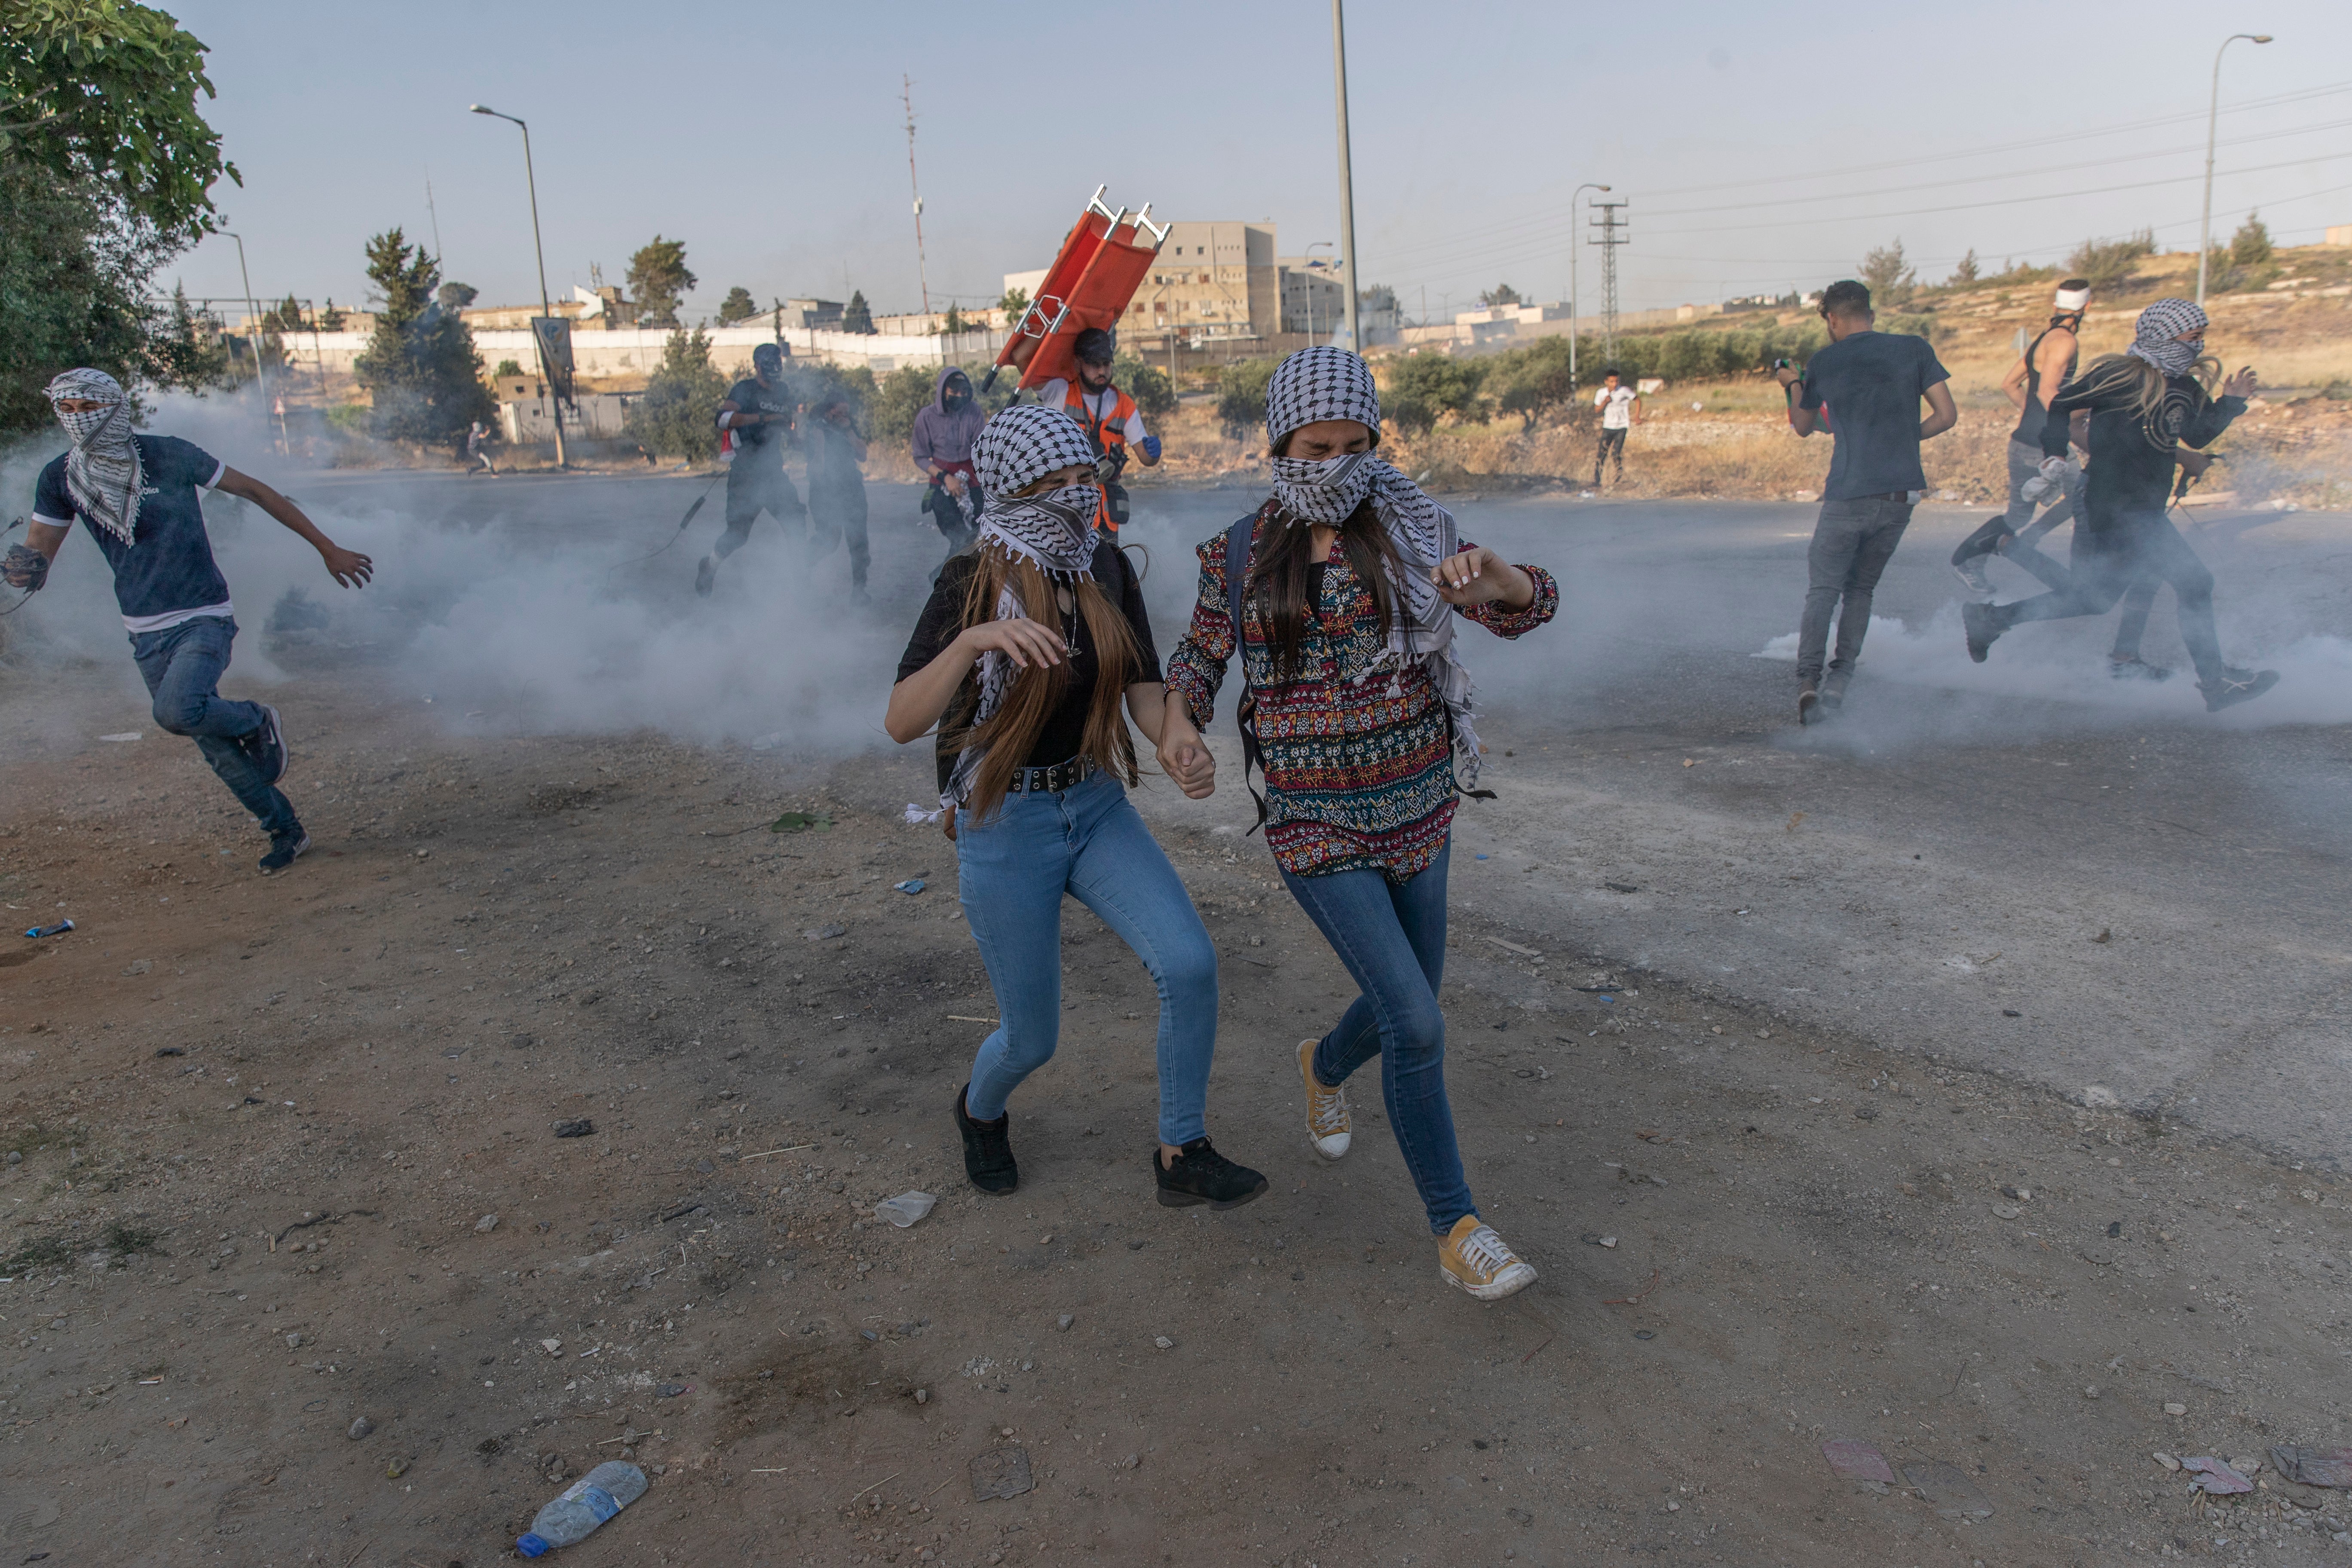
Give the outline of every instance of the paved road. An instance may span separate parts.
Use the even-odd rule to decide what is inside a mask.
[[[2186,671],[2165,687],[2118,687],[2103,673],[2109,621],[2026,628],[1977,667],[1961,653],[1948,548],[1982,513],[1924,511],[1880,591],[1877,626],[1846,715],[1829,727],[1797,729],[1789,658],[1759,657],[1794,626],[1811,510],[1789,505],[1457,500],[1467,532],[1563,580],[1560,622],[1514,646],[1473,637],[1497,801],[1465,809],[1456,899],[1552,953],[1650,966],[1798,1017],[2103,1101],[2107,1097],[2298,1157],[2340,1164],[2352,1151],[2352,952],[2342,922],[2352,824],[2345,725],[2352,721],[2352,645],[2343,641],[2352,531],[2339,513],[2224,518],[2196,538],[2219,579],[2225,647],[2288,673],[2272,698],[2219,719],[2205,715]],[[327,613],[318,634],[405,699],[435,695],[453,723],[492,731],[666,727],[688,736],[857,755],[881,749],[880,702],[940,548],[906,487],[873,486],[876,605],[851,608],[840,555],[814,563],[767,522],[706,603],[691,597],[692,561],[717,533],[718,494],[679,544],[648,563],[703,482],[673,477],[481,479],[303,474],[286,482],[386,567],[366,603],[338,596],[259,520],[222,519],[223,557],[250,628],[295,585]],[[1173,644],[1192,593],[1191,547],[1249,505],[1246,493],[1141,489],[1129,537],[1151,553],[1148,587],[1163,647]],[[1153,815],[1201,829],[1248,821],[1240,790],[1198,805],[1150,790]],[[17,624],[63,641],[84,579]],[[2184,665],[2166,595],[2147,642],[2150,657]]]

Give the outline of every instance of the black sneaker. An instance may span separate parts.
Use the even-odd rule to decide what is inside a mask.
[[[698,566],[695,591],[698,596],[709,596],[712,592],[717,566],[716,559],[707,554],[700,561]]]
[[[261,708],[264,717],[260,728],[239,739],[239,742],[260,772],[262,784],[274,785],[285,777],[290,763],[290,753],[283,739],[279,711],[273,706],[263,704]]]
[[[966,1102],[967,1084],[955,1095],[954,1121],[961,1136],[968,1179],[983,1192],[1000,1195],[1013,1194],[1018,1184],[1017,1167],[1009,1144],[1009,1113],[992,1123],[978,1122],[969,1116]]]
[[[2221,679],[2211,683],[2200,682],[2200,689],[2204,693],[2208,710],[2214,711],[2255,699],[2273,688],[2281,680],[2278,671],[2225,668]]]
[[[1205,1136],[1184,1145],[1171,1166],[1162,1166],[1156,1143],[1150,1155],[1160,1204],[1168,1206],[1185,1206],[1206,1203],[1221,1212],[1247,1204],[1268,1189],[1267,1178],[1219,1154]]]
[[[1961,611],[1968,654],[1974,662],[1985,662],[1993,641],[2006,629],[2000,623],[1992,605],[1970,602],[1962,604]]]
[[[298,828],[290,832],[273,836],[270,849],[257,864],[262,875],[272,875],[288,868],[311,846],[308,834]]]
[[[2168,679],[2174,672],[2170,668],[2154,665],[2137,656],[2119,658],[2110,656],[2110,678],[2119,680],[2133,679],[2158,682]]]

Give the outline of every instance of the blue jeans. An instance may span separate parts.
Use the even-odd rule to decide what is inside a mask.
[[[1875,587],[1905,532],[1914,509],[1907,500],[1876,496],[1823,503],[1808,554],[1809,586],[1801,618],[1797,667],[1801,685],[1812,686],[1822,679],[1832,616],[1838,625],[1835,653],[1827,668],[1840,682],[1853,676],[1866,636]]]
[[[1462,1216],[1477,1212],[1465,1182],[1444,1079],[1444,1021],[1438,1001],[1444,952],[1449,844],[1428,868],[1400,885],[1377,868],[1307,877],[1283,873],[1289,889],[1331,945],[1362,992],[1313,1053],[1312,1069],[1320,1083],[1336,1088],[1366,1061],[1381,1058],[1383,1099],[1392,1131],[1435,1233],[1443,1237]]]
[[[224,700],[216,691],[219,678],[229,664],[236,624],[226,617],[202,616],[160,631],[131,634],[132,657],[152,695],[153,720],[164,732],[193,737],[214,772],[271,837],[301,831],[289,800],[273,785],[263,782],[259,769],[236,740],[251,734],[263,724],[264,712],[258,704]]]
[[[1219,998],[1215,950],[1182,884],[1116,778],[1100,773],[1066,792],[1008,795],[997,813],[984,822],[961,816],[957,842],[961,903],[992,984],[1003,1023],[982,1042],[972,1067],[967,1106],[973,1119],[992,1121],[1004,1113],[1008,1095],[1055,1053],[1061,1011],[1061,906],[1066,891],[1091,910],[1141,958],[1154,980],[1160,1004],[1157,1042],[1160,1141],[1178,1147],[1205,1135],[1205,1098],[1214,1046]]]

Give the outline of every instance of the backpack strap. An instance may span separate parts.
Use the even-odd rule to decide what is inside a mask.
[[[1255,834],[1267,820],[1266,800],[1248,781],[1250,766],[1255,765],[1263,775],[1264,763],[1254,723],[1255,700],[1248,683],[1244,645],[1244,608],[1252,554],[1253,536],[1259,514],[1251,513],[1236,521],[1227,531],[1225,555],[1227,605],[1234,644],[1232,658],[1238,683],[1236,721],[1244,743],[1244,780],[1257,805],[1257,821],[1249,831]]]

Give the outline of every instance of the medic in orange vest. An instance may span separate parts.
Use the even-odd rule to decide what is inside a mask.
[[[1038,387],[1038,401],[1045,406],[1061,408],[1084,427],[1096,454],[1106,502],[1099,525],[1115,535],[1129,517],[1129,493],[1117,481],[1130,456],[1139,458],[1145,467],[1156,466],[1161,456],[1160,439],[1148,433],[1133,398],[1112,384],[1111,370],[1116,346],[1114,332],[1097,328],[1080,332],[1073,347],[1079,373],[1077,384],[1056,376]]]

